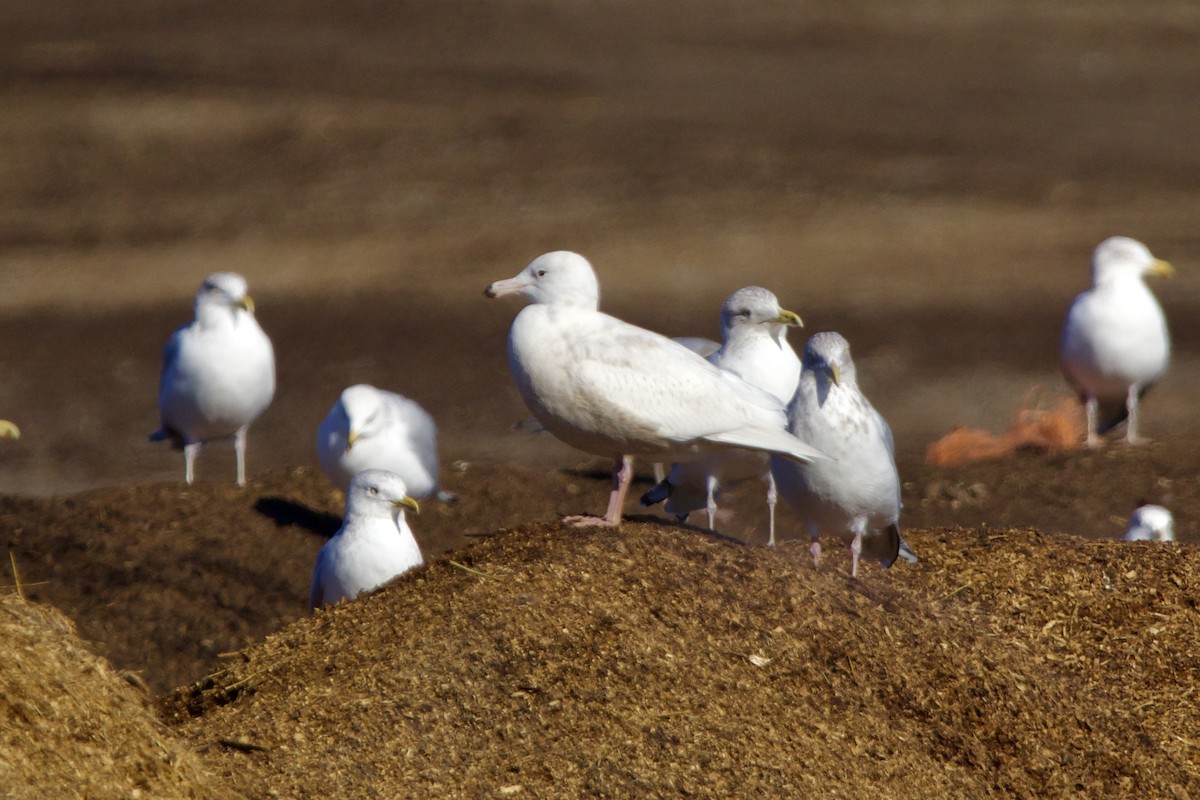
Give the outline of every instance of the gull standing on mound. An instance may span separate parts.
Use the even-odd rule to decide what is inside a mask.
[[[193,483],[195,457],[204,444],[215,439],[233,439],[237,464],[237,485],[245,486],[245,455],[247,430],[252,422],[269,406],[275,392],[275,365],[272,344],[255,319],[253,300],[248,296],[246,280],[236,273],[224,272],[207,276],[196,295],[194,320],[176,331],[165,345],[158,403],[162,427],[150,437],[152,441],[170,440],[184,451],[186,484]]]
[[[361,593],[375,589],[398,575],[423,564],[423,557],[405,517],[404,509],[419,513],[419,504],[408,494],[404,481],[398,476],[384,470],[370,469],[358,473],[350,482],[342,527],[320,550],[315,564],[310,595],[310,609],[333,604],[345,599],[354,600]]]
[[[851,577],[856,577],[861,553],[877,558],[888,568],[899,555],[911,561],[916,560],[899,533],[900,487],[890,426],[860,391],[848,341],[836,332],[824,332],[813,335],[806,344],[798,389],[789,409],[789,431],[821,448],[831,458],[803,465],[772,457],[772,470],[780,491],[807,527],[812,541],[810,549],[815,566],[820,564],[819,535],[823,531],[851,537]]]
[[[1100,437],[1127,418],[1126,440],[1131,444],[1142,441],[1138,436],[1138,406],[1139,400],[1166,372],[1170,353],[1170,343],[1164,311],[1142,280],[1147,275],[1172,276],[1171,264],[1155,258],[1144,244],[1127,237],[1112,237],[1098,245],[1092,259],[1092,287],[1076,297],[1068,311],[1061,341],[1061,367],[1067,379],[1085,403],[1087,419],[1087,443],[1090,448],[1100,445]]]
[[[1173,528],[1173,517],[1170,511],[1161,505],[1147,504],[1139,507],[1132,514],[1123,538],[1126,541],[1146,541],[1169,542],[1175,541],[1175,536]]]
[[[720,317],[723,342],[719,349],[707,356],[709,362],[738,376],[775,396],[784,405],[795,395],[801,370],[800,360],[786,338],[788,327],[804,325],[795,312],[781,309],[777,297],[764,287],[750,286],[735,291],[723,304]],[[717,507],[716,498],[722,483],[766,475],[769,515],[769,546],[775,546],[775,508],[777,497],[775,481],[762,454],[724,452],[707,455],[693,462],[674,465],[669,475],[641,497],[641,504],[649,506],[666,498],[665,510],[684,521],[693,510],[706,509],[709,530],[713,529]]]
[[[454,496],[439,491],[439,464],[436,441],[437,427],[432,417],[415,400],[365,384],[358,384],[345,389],[320,425],[317,434],[316,449],[321,467],[331,482],[346,492],[354,475],[365,469],[383,469],[398,475],[407,486],[409,495],[421,501],[436,492],[439,500],[448,500]]]
[[[526,405],[546,430],[578,450],[614,458],[613,487],[604,517],[567,517],[567,524],[616,526],[621,520],[625,495],[632,478],[632,456],[641,455],[681,462],[713,450],[732,447],[766,451],[804,462],[823,456],[819,451],[784,431],[787,415],[777,399],[731,373],[717,368],[678,342],[599,312],[599,285],[589,261],[574,252],[558,251],[539,256],[514,278],[495,282],[484,292],[489,298],[518,293],[531,303],[519,312],[510,329],[508,348],[510,370]]]

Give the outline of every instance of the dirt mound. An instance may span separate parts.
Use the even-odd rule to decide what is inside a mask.
[[[70,620],[53,608],[26,602],[12,593],[0,595],[0,722],[0,785],[5,798],[76,797],[101,798],[226,798],[238,796],[203,769],[198,757],[158,722],[142,690],[134,687],[80,641]]]
[[[665,525],[629,523],[619,531],[576,532],[548,524],[507,532],[398,581],[374,595],[295,623],[165,705],[184,737],[210,753],[212,764],[248,795],[317,796],[775,796],[860,794],[867,785],[878,797],[1090,795],[1184,797],[1200,777],[1192,751],[1200,731],[1192,706],[1198,626],[1194,595],[1200,576],[1200,557],[1190,548],[1087,541],[1017,530],[909,531],[923,563],[883,572],[873,564],[859,582],[848,581],[843,547],[818,572],[801,544],[767,551]],[[239,750],[210,749],[221,739],[245,743]]]
[[[80,633],[119,668],[139,671],[149,687],[160,694],[206,674],[222,653],[239,650],[307,613],[309,580],[317,551],[340,524],[343,499],[317,469],[274,470],[252,479],[244,491],[229,483],[161,485],[98,490],[51,499],[0,497],[0,543],[8,547],[29,599],[55,604],[77,623]],[[444,484],[460,497],[454,505],[427,501],[412,526],[425,555],[430,558],[466,544],[476,536],[525,521],[551,518],[602,503],[607,479],[593,480],[590,472],[530,470],[513,465],[461,464],[446,466]],[[530,501],[530,486],[537,486],[536,501]],[[13,583],[7,573],[0,584]]]

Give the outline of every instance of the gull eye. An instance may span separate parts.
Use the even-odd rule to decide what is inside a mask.
[[[369,487],[368,488],[368,492],[372,495],[377,495],[379,491],[377,487],[371,486]]]
[[[541,268],[543,269],[538,269],[535,273],[536,277],[540,278],[544,277],[547,273],[547,269]]]

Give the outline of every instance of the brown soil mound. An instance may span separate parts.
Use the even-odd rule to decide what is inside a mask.
[[[204,675],[221,653],[237,650],[307,613],[309,581],[317,551],[340,525],[343,498],[315,468],[267,472],[243,490],[231,484],[163,485],[100,490],[51,499],[0,497],[0,543],[7,544],[29,599],[55,604],[74,619],[85,639],[97,642],[99,651],[120,668],[139,671],[152,691],[164,692]],[[428,501],[412,524],[424,553],[429,559],[502,527],[574,511],[602,501],[603,484],[582,473],[533,471],[516,466],[460,464],[446,469],[445,485],[460,496],[454,505]],[[529,487],[537,485],[537,511],[531,507]]]
[[[907,534],[923,561],[849,581],[842,547],[822,570],[812,570],[804,546],[760,549],[658,524],[629,523],[619,531],[578,532],[547,524],[508,532],[396,582],[370,597],[295,623],[166,704],[181,730],[237,787],[251,796],[775,796],[863,794],[885,797],[978,796],[1185,796],[1200,777],[1194,751],[1200,728],[1193,706],[1199,623],[1193,595],[1200,579],[1200,557],[1190,548],[1087,541],[1018,530],[917,531]],[[243,742],[241,749],[212,748],[221,739]]]
[[[71,622],[63,614],[49,607],[29,603],[12,594],[0,595],[0,763],[0,794],[7,798],[85,797],[90,798],[228,798],[238,796],[203,769],[198,758],[156,719],[142,691],[134,687],[80,641]]]

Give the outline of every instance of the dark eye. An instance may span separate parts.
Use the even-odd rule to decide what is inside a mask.
[[[545,276],[547,274],[547,270],[543,269],[540,269],[535,272],[536,276],[540,278]]]
[[[379,491],[377,487],[371,486],[369,487],[368,488],[368,492],[373,495],[377,495]]]

